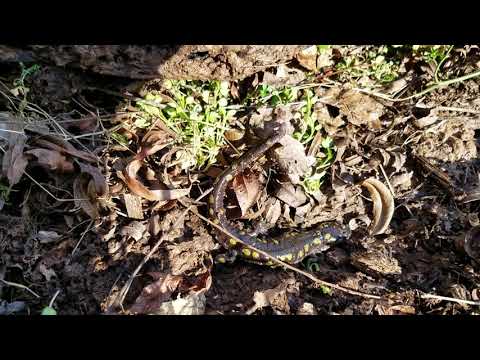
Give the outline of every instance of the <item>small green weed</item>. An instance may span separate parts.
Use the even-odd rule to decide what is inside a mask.
[[[306,192],[311,194],[319,191],[324,179],[326,174],[326,170],[332,163],[334,159],[334,146],[333,139],[327,136],[321,143],[324,157],[317,157],[317,161],[312,170],[310,175],[304,178],[302,185]]]
[[[201,82],[203,81],[168,80],[164,82],[164,86],[172,100],[165,104],[161,95],[153,94],[147,94],[145,98],[149,103],[138,101],[137,106],[142,110],[142,114],[134,121],[137,127],[145,128],[151,126],[157,117],[162,119],[167,126],[178,135],[182,144],[187,146],[182,156],[182,162],[185,167],[193,167],[199,169],[208,167],[215,162],[219,151],[225,143],[224,133],[229,127],[229,122],[235,114],[236,110],[228,110],[227,107],[231,101],[228,82],[213,81]],[[152,105],[151,102],[158,103],[158,106]]]

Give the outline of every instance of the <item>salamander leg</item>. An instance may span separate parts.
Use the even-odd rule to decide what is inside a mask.
[[[215,257],[215,263],[220,264],[224,264],[228,263],[229,264],[234,263],[238,256],[238,252],[237,251],[232,249],[233,250],[229,250],[224,253],[220,254]]]

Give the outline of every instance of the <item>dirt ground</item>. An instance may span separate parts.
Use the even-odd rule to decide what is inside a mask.
[[[0,63],[0,127],[3,177],[0,183],[0,314],[37,314],[49,308],[66,315],[105,314],[344,315],[479,314],[480,306],[480,222],[478,217],[480,186],[478,153],[480,121],[480,50],[477,46],[453,47],[441,56],[435,53],[389,50],[380,56],[379,46],[318,46],[315,53],[307,51],[286,63],[263,68],[243,79],[228,81],[228,98],[240,108],[228,122],[229,129],[212,166],[184,167],[186,145],[171,128],[158,118],[148,126],[140,126],[138,114],[146,109],[137,105],[147,94],[168,93],[156,80],[145,82],[44,63],[30,73],[16,63]],[[243,203],[235,184],[229,196],[233,219],[241,227],[258,220],[271,222],[271,231],[313,227],[326,221],[334,221],[351,230],[350,238],[295,265],[300,271],[254,264],[238,259],[228,265],[213,261],[222,251],[214,227],[203,218],[209,216],[206,198],[197,199],[211,188],[216,177],[240,153],[257,143],[245,134],[251,124],[266,123],[273,113],[271,103],[244,103],[248,93],[265,85],[275,88],[296,87],[301,92],[308,88],[318,101],[312,109],[318,125],[308,142],[299,143],[301,161],[325,148],[334,150],[319,188],[306,193],[292,175],[284,183],[283,192],[273,189],[271,176],[276,179],[282,167],[281,154],[263,159],[240,179],[255,189],[255,197]],[[278,97],[299,123],[303,120],[302,105],[294,104],[304,97],[282,99],[284,92]],[[375,178],[384,186],[373,190],[367,183]],[[390,60],[394,80],[386,77],[385,70]],[[327,137],[332,139],[332,145],[319,145]],[[364,63],[350,63],[354,57],[365,59]],[[325,282],[315,281],[305,272]]]

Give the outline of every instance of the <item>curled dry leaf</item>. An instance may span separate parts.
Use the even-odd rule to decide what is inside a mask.
[[[36,148],[25,152],[25,154],[29,154],[36,157],[39,165],[47,169],[48,170],[57,171],[60,173],[69,173],[73,172],[74,168],[72,162],[68,161],[66,157],[59,153],[58,151],[40,148]]]
[[[148,132],[143,138],[141,147],[137,155],[137,159],[142,159],[153,154],[169,145],[170,135],[164,131],[160,130],[152,130]]]
[[[284,202],[290,206],[296,208],[304,204],[308,200],[303,190],[300,186],[295,186],[290,183],[282,183],[280,188],[276,191],[276,197]]]
[[[94,186],[97,194],[99,196],[103,196],[107,194],[108,190],[108,186],[105,178],[100,171],[99,168],[87,164],[81,163],[79,163],[81,171],[81,173],[90,175],[93,181]]]
[[[240,174],[234,178],[232,183],[232,187],[234,191],[239,205],[241,209],[242,216],[244,216],[248,210],[254,205],[258,198],[261,192],[261,183],[260,174],[248,171],[244,171],[244,173]]]
[[[2,172],[7,178],[9,182],[10,186],[17,184],[20,180],[27,165],[28,165],[28,161],[23,152],[25,144],[25,138],[22,136],[12,136],[10,139],[9,148],[5,153],[2,162]]]
[[[73,186],[73,190],[75,201],[76,206],[80,207],[88,215],[93,219],[98,218],[99,214],[96,204],[96,199],[97,197],[94,186],[89,184],[93,184],[88,175],[82,172],[74,181]]]
[[[43,135],[33,140],[33,143],[41,147],[48,149],[57,151],[63,154],[67,154],[73,156],[91,163],[96,163],[98,159],[94,155],[87,152],[78,150],[71,144],[67,141],[61,139],[56,136],[52,135]]]
[[[480,261],[480,226],[475,226],[468,230],[464,237],[460,238],[457,242],[457,246],[461,250],[465,252],[468,256],[477,261]]]
[[[251,308],[246,311],[246,314],[249,315],[260,309],[270,306],[275,310],[279,311],[284,314],[288,314],[290,311],[290,307],[288,301],[287,289],[291,282],[292,281],[286,281],[274,288],[263,291],[256,291],[254,294],[253,299],[255,303]]]
[[[134,194],[144,198],[148,200],[155,201],[165,201],[178,199],[189,194],[190,189],[180,189],[158,190],[150,190],[137,179],[137,174],[142,165],[142,160],[135,159],[128,164],[123,173],[126,183],[128,187]]]
[[[281,141],[282,147],[275,149],[273,153],[282,172],[287,175],[293,184],[297,184],[300,183],[300,178],[308,173],[315,162],[315,157],[305,155],[305,149],[302,143],[290,136],[286,136]]]
[[[317,46],[313,45],[299,52],[296,57],[298,61],[302,66],[308,70],[312,71],[316,71],[317,69]]]
[[[63,236],[54,231],[46,231],[42,230],[38,232],[37,237],[37,238],[40,242],[41,243],[48,243],[55,242],[61,238]]]
[[[366,187],[370,194],[373,202],[373,220],[370,228],[370,232],[372,235],[376,235],[384,233],[388,227],[392,218],[394,210],[394,200],[392,195],[388,188],[380,181],[374,178],[370,178],[362,182],[362,186]]]
[[[154,278],[155,282],[145,287],[139,296],[129,310],[130,313],[145,314],[151,314],[160,309],[162,303],[170,299],[172,294],[176,291],[181,282],[183,277],[174,275],[156,272],[152,272],[148,274]]]

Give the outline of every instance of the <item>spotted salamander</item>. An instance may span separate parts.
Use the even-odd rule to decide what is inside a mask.
[[[333,223],[324,223],[315,229],[299,233],[289,232],[277,238],[269,239],[262,239],[258,237],[250,236],[243,231],[238,230],[232,226],[226,216],[226,211],[224,205],[224,199],[228,183],[236,176],[249,167],[266,152],[280,141],[286,134],[286,128],[280,124],[275,133],[259,145],[253,148],[244,154],[233,164],[222,173],[216,180],[213,191],[209,198],[209,210],[212,221],[253,248],[260,250],[282,261],[289,263],[298,263],[308,255],[326,250],[333,244],[344,239],[349,236],[350,230]],[[223,233],[219,235],[219,240],[226,249],[230,249],[232,254],[238,254],[252,262],[268,265],[275,265],[270,259],[252,249],[245,246],[233,238]],[[220,255],[217,259],[218,262],[227,262],[226,257]]]

